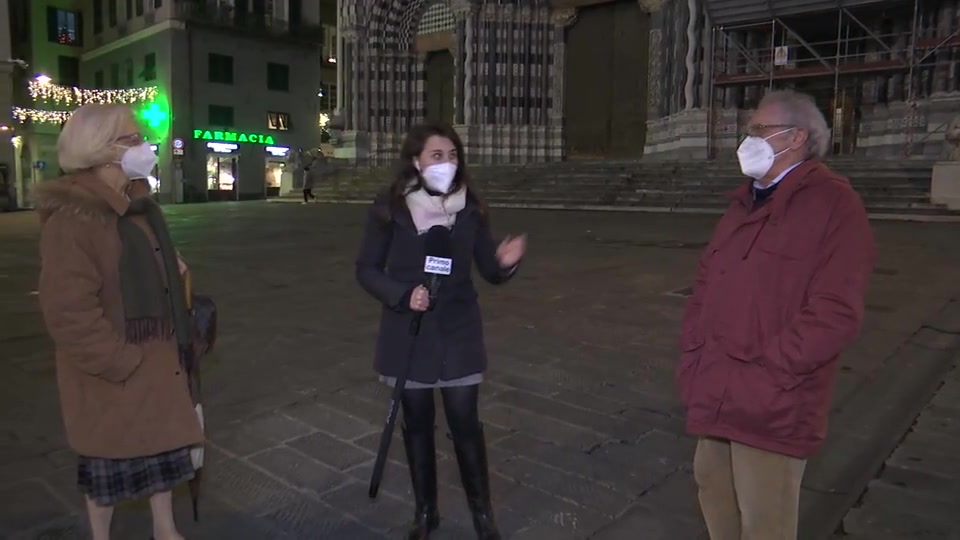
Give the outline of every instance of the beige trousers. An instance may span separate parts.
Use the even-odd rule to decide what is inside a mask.
[[[800,488],[806,461],[724,440],[701,438],[698,443],[694,459],[694,476],[699,489],[698,498],[711,540],[797,540],[797,535]]]

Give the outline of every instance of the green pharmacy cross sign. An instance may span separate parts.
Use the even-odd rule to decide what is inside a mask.
[[[248,143],[270,145],[275,145],[274,136],[255,133],[247,133],[227,131],[222,131],[195,129],[193,132],[193,138],[197,140],[210,141]]]
[[[158,128],[168,119],[168,115],[166,111],[162,110],[158,104],[153,103],[140,110],[140,116],[150,128]]]

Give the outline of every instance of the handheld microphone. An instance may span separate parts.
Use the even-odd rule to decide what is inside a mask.
[[[425,285],[429,293],[430,309],[433,309],[440,290],[442,279],[452,273],[453,266],[450,231],[447,227],[437,225],[430,228],[425,235],[425,259],[424,263]]]

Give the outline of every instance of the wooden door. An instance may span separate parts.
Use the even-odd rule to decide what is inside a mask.
[[[430,52],[425,62],[426,82],[426,114],[426,121],[447,123],[452,125],[454,118],[454,59],[449,50]]]
[[[641,157],[645,141],[647,110],[647,87],[650,15],[642,10],[636,0],[619,0],[577,9],[577,20],[567,29],[564,92],[564,112],[567,158],[620,158]]]

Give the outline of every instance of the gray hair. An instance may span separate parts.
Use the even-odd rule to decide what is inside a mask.
[[[125,126],[133,117],[130,105],[118,104],[86,104],[76,109],[64,125],[57,142],[58,161],[61,169],[68,173],[89,169],[110,163],[116,160],[120,151],[116,145],[117,139],[125,135]]]
[[[811,96],[791,90],[778,90],[767,93],[761,100],[757,109],[770,105],[777,106],[784,115],[784,123],[808,131],[807,147],[809,155],[821,158],[825,156],[829,150],[831,133],[824,116]]]

